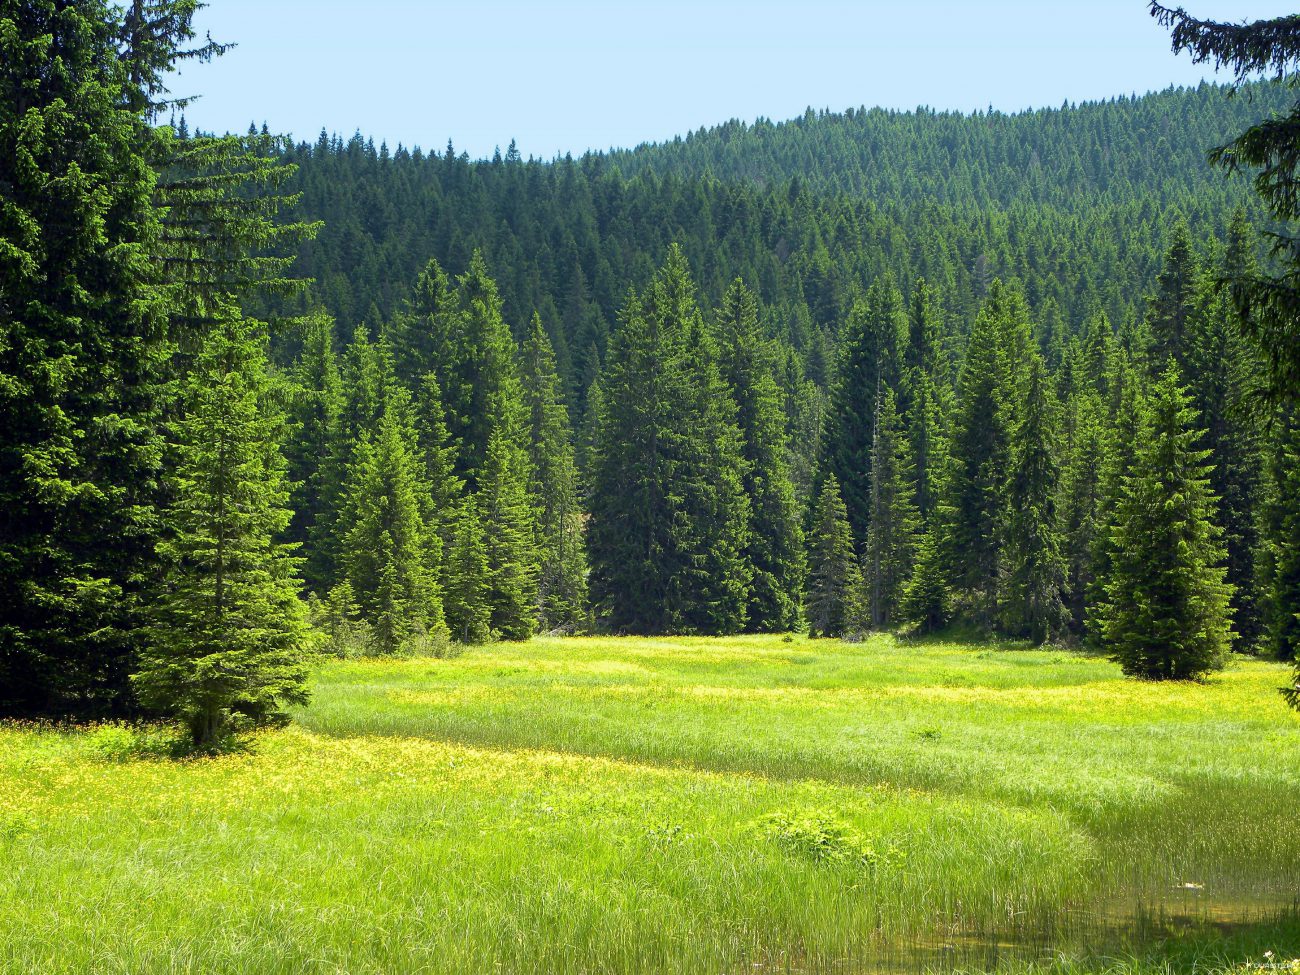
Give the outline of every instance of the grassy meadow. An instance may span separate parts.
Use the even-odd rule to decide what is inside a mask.
[[[839,972],[961,970],[1096,972],[1246,971],[1300,957],[1300,721],[1279,699],[1286,668],[1240,658],[1202,685],[1126,681],[1106,659],[1059,651],[873,639],[858,645],[794,636],[723,639],[542,639],[475,650],[457,658],[327,662],[316,675],[313,700],[287,729],[259,734],[240,751],[212,759],[171,760],[163,729],[0,727],[0,972],[136,973]]]

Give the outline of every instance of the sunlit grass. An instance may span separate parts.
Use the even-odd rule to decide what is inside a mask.
[[[872,640],[863,644],[757,637],[731,640],[563,639],[493,647],[454,658],[328,663],[317,677],[314,701],[288,730],[260,735],[245,752],[189,762],[160,758],[166,744],[109,731],[0,727],[0,972],[621,972],[858,971],[962,965],[1129,971],[1209,969],[1300,954],[1300,928],[1283,910],[1300,892],[1300,724],[1276,694],[1285,669],[1244,659],[1200,686],[1125,681],[1107,660],[1063,652]],[[986,946],[999,938],[1024,947],[995,959]],[[1145,934],[1132,923],[1141,906],[1154,912]],[[1215,921],[1186,929],[1184,916]]]

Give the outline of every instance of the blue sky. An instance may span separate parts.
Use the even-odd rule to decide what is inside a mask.
[[[357,129],[379,141],[441,149],[450,137],[458,149],[482,157],[516,139],[523,154],[541,156],[658,141],[731,118],[790,118],[811,106],[839,110],[852,106],[1024,109],[1195,83],[1211,73],[1170,52],[1167,33],[1148,16],[1142,0],[980,0],[928,2],[718,0],[631,2],[488,0],[458,3],[411,0],[211,0],[196,26],[239,46],[214,64],[187,67],[175,86],[177,94],[201,94],[188,113],[191,123],[209,130],[244,130],[250,121],[312,140],[322,128],[348,135]],[[1182,0],[1195,15],[1233,21],[1293,13],[1295,3]]]

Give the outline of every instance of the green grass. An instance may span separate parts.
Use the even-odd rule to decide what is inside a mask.
[[[969,968],[1136,972],[1213,971],[1300,955],[1300,722],[1277,695],[1285,668],[1241,659],[1204,684],[1158,685],[1125,680],[1103,659],[1063,652],[872,640],[861,645],[758,636],[740,639],[549,639],[477,650],[457,658],[327,663],[316,678],[313,702],[287,730],[259,735],[246,752],[190,762],[163,759],[159,732],[0,726],[0,972],[842,972]]]

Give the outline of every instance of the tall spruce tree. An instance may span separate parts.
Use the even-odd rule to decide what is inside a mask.
[[[1159,373],[1171,356],[1183,375],[1188,376],[1189,333],[1195,328],[1193,320],[1198,311],[1201,273],[1199,263],[1193,251],[1190,233],[1185,222],[1180,221],[1173,229],[1162,269],[1157,278],[1155,295],[1148,302],[1147,321],[1152,340],[1150,362],[1153,372]]]
[[[792,630],[798,619],[805,566],[800,511],[788,472],[786,435],[781,393],[773,374],[773,357],[759,330],[756,299],[739,279],[730,286],[716,315],[723,377],[735,397],[745,465],[744,489],[751,506],[750,530],[744,555],[753,572],[749,601],[747,629],[757,632]]]
[[[613,340],[600,384],[597,419],[590,453],[588,550],[591,566],[590,587],[593,604],[607,627],[628,632],[731,632],[743,627],[748,600],[748,567],[743,556],[750,509],[743,488],[743,461],[734,403],[717,370],[712,345],[703,328],[684,254],[675,246],[644,296],[628,296],[623,327]]]
[[[430,370],[419,383],[412,398],[413,423],[424,480],[428,490],[428,519],[430,529],[441,539],[444,551],[449,545],[457,508],[465,483],[456,474],[456,450],[446,423],[441,394],[436,373]],[[446,578],[445,565],[442,580]]]
[[[1089,601],[1095,595],[1093,555],[1096,538],[1102,529],[1102,474],[1104,443],[1104,430],[1101,401],[1091,388],[1076,393],[1067,407],[1071,415],[1070,434],[1062,477],[1061,519],[1063,536],[1062,552],[1066,571],[1066,601],[1074,634],[1084,634]]]
[[[521,375],[524,401],[529,417],[529,441],[530,477],[528,492],[537,519],[536,549],[539,566],[537,589],[537,619],[543,629],[580,626],[586,618],[586,563],[577,471],[569,419],[562,397],[562,387],[551,344],[539,316],[534,315],[529,334],[522,350]]]
[[[388,391],[388,403],[373,433],[363,433],[356,446],[348,476],[344,508],[339,521],[343,575],[352,590],[363,619],[372,627],[375,653],[386,654],[409,652],[439,633],[445,620],[438,578],[442,542],[429,527],[428,488],[413,449],[415,438],[409,415],[409,401],[404,389],[394,389]]]
[[[1269,368],[1271,392],[1281,398],[1296,399],[1300,392],[1300,289],[1296,283],[1296,270],[1300,265],[1300,240],[1288,233],[1273,234],[1274,268],[1266,272],[1251,266],[1228,271],[1231,290],[1244,329],[1262,348]],[[1190,51],[1195,62],[1210,62],[1234,72],[1237,85],[1257,75],[1269,75],[1274,82],[1292,81],[1300,61],[1300,24],[1294,15],[1242,23],[1223,23],[1196,19],[1181,8],[1168,8],[1152,0],[1148,9],[1161,25],[1170,28],[1173,51]],[[1244,168],[1255,169],[1253,185],[1274,221],[1292,225],[1300,216],[1300,163],[1294,149],[1300,129],[1300,103],[1293,104],[1287,114],[1273,113],[1257,122],[1226,144],[1210,150],[1210,161],[1232,173]]]
[[[1196,417],[1172,356],[1152,392],[1131,474],[1124,481],[1114,528],[1115,553],[1106,591],[1109,599],[1102,629],[1113,655],[1127,674],[1154,679],[1192,679],[1220,666],[1231,641],[1230,610],[1231,587],[1226,583],[1221,531],[1213,521],[1215,499],[1210,492],[1206,460],[1209,452],[1195,446],[1202,432],[1196,428]]]
[[[451,373],[441,385],[448,425],[457,447],[458,475],[464,478],[471,490],[477,490],[479,476],[487,464],[488,441],[496,430],[522,449],[526,441],[526,420],[518,372],[515,343],[502,314],[502,300],[480,252],[475,252],[466,273],[458,278],[458,303],[461,309],[456,334],[456,348]]]
[[[304,604],[300,600],[293,547],[276,541],[290,520],[287,468],[280,451],[285,422],[275,406],[265,364],[264,344],[255,323],[242,319],[229,303],[213,319],[214,323],[180,396],[181,417],[171,425],[174,453],[171,501],[161,514],[168,533],[157,547],[166,579],[148,608],[147,641],[131,681],[143,706],[181,719],[199,749],[216,745],[238,720],[261,723],[282,718],[283,705],[306,703],[306,664],[311,641]]]
[[[1128,362],[1127,354],[1118,359],[1112,372],[1110,387],[1113,404],[1109,423],[1105,425],[1102,438],[1096,532],[1093,538],[1090,567],[1091,578],[1085,605],[1085,627],[1090,642],[1104,644],[1104,622],[1110,611],[1110,591],[1118,546],[1117,531],[1120,505],[1127,480],[1133,473],[1143,431],[1143,423],[1147,406],[1139,369]]]
[[[1010,511],[1007,536],[1008,583],[1007,614],[1010,630],[1039,644],[1057,636],[1066,628],[1067,614],[1064,599],[1066,573],[1057,513],[1059,470],[1055,409],[1045,365],[1036,352],[1032,354],[1023,415],[1013,441],[1013,456],[1008,488]]]
[[[431,259],[420,273],[408,298],[389,324],[386,333],[394,352],[395,371],[400,381],[414,390],[429,373],[434,373],[440,389],[451,381],[458,351],[456,340],[460,297],[436,259]]]
[[[354,499],[348,493],[355,488],[358,447],[364,439],[373,442],[390,395],[396,387],[385,342],[371,342],[368,328],[363,325],[354,329],[352,342],[345,350],[336,381],[328,336],[318,334],[305,343],[298,372],[322,387],[313,393],[329,405],[320,418],[321,453],[316,457],[319,509],[305,530],[306,577],[318,591],[325,592],[348,578],[344,562],[345,539],[356,511],[345,512]],[[337,381],[339,388],[337,393],[330,388]],[[310,355],[315,361],[304,361]]]
[[[752,504],[745,490],[748,468],[735,400],[719,369],[718,343],[699,311],[686,318],[685,335],[691,394],[686,422],[692,435],[685,441],[687,469],[698,471],[698,476],[677,482],[683,508],[699,532],[699,554],[685,562],[684,569],[670,584],[670,600],[682,606],[686,629],[692,632],[725,634],[743,631],[747,623],[754,567],[748,556],[752,535]],[[671,304],[678,305],[680,298],[674,297]]]
[[[900,606],[900,617],[916,624],[917,633],[928,634],[938,631],[949,621],[951,596],[947,579],[948,573],[947,561],[939,541],[939,528],[932,526],[921,535],[917,545],[912,574],[904,589]]]
[[[937,293],[924,279],[917,279],[908,308],[908,337],[904,360],[904,367],[908,373],[921,373],[933,377],[938,376],[939,368],[940,342],[943,334],[942,315]]]
[[[920,519],[915,506],[910,445],[902,426],[893,391],[882,383],[882,392],[877,398],[871,465],[870,518],[864,549],[865,585],[869,602],[869,617],[873,627],[884,627],[898,622],[900,605],[904,589],[911,574]]]
[[[1206,434],[1201,445],[1211,451],[1211,490],[1218,499],[1216,520],[1223,529],[1227,558],[1227,580],[1234,588],[1234,628],[1244,646],[1253,646],[1261,636],[1255,558],[1259,545],[1258,528],[1263,470],[1264,364],[1256,346],[1245,336],[1240,319],[1227,293],[1208,280],[1203,283],[1201,298],[1188,343],[1186,380]],[[1221,264],[1224,277],[1254,273],[1253,237],[1241,210],[1232,219]]]
[[[950,443],[945,424],[943,392],[934,379],[926,373],[917,370],[912,373],[906,386],[910,407],[905,415],[914,469],[915,501],[918,514],[923,523],[929,524],[937,515],[946,486],[950,459]]]
[[[1093,386],[1098,396],[1105,400],[1109,395],[1108,379],[1114,366],[1115,357],[1117,353],[1113,327],[1104,312],[1097,311],[1090,316],[1086,324],[1082,343],[1080,368],[1085,381]]]
[[[528,492],[529,474],[528,454],[501,430],[490,435],[485,466],[480,474],[477,511],[484,536],[487,561],[487,598],[490,627],[494,633],[507,640],[524,640],[531,636],[536,627],[537,579],[536,524]]]
[[[968,613],[986,627],[996,620],[1005,583],[1005,543],[1008,515],[1006,477],[1009,469],[1011,429],[1014,421],[1011,405],[1015,395],[1007,339],[1024,307],[1011,297],[1000,281],[993,282],[987,301],[976,318],[960,373],[958,401],[951,442],[951,472],[947,487],[952,516],[950,545],[955,558],[953,582],[964,597]]]
[[[900,358],[908,327],[902,296],[891,282],[874,282],[865,296],[853,302],[841,339],[835,381],[829,392],[829,407],[823,435],[822,455],[827,472],[834,473],[839,482],[856,541],[865,538],[869,518],[872,439],[877,395],[882,383],[892,386],[899,382]]]
[[[447,557],[449,567],[445,595],[445,614],[452,638],[463,644],[481,644],[491,639],[491,607],[489,601],[489,571],[487,551],[476,497],[470,496],[459,502],[453,522],[452,541]]]
[[[342,498],[344,458],[334,456],[342,452],[337,441],[341,427],[344,399],[341,377],[333,346],[333,321],[322,314],[310,319],[304,332],[302,352],[290,373],[289,419],[293,430],[285,449],[292,492],[292,517],[286,538],[302,546],[303,574],[310,586],[326,591],[333,580],[332,566],[327,563],[328,554],[315,544],[331,530]]]
[[[1300,407],[1287,403],[1280,408],[1274,422],[1269,445],[1267,475],[1267,498],[1262,507],[1263,548],[1260,566],[1263,612],[1267,648],[1276,659],[1300,661]]]
[[[39,1],[6,5],[0,13],[0,310],[0,711],[90,714],[128,707],[141,597],[151,579],[160,484],[167,308],[148,257],[160,223],[151,201],[156,179],[148,164],[157,135],[145,124],[141,99],[118,52],[116,9],[96,0],[80,3]]]
[[[811,636],[838,637],[865,629],[867,608],[861,570],[855,551],[847,515],[835,474],[826,474],[819,494],[809,539],[809,573],[805,604]]]

